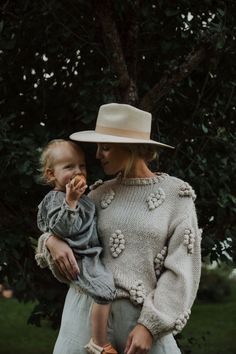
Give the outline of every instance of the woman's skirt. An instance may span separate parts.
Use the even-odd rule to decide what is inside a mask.
[[[91,297],[83,293],[79,293],[75,287],[71,286],[68,292],[65,302],[59,334],[54,349],[53,354],[88,354],[84,348],[91,338],[91,312],[93,301]],[[140,313],[140,307],[136,307],[127,299],[116,299],[112,304],[108,324],[108,338],[116,350],[121,354],[123,354],[128,335],[137,323]],[[170,334],[159,338],[153,345],[149,354],[181,354],[179,349],[173,336]]]

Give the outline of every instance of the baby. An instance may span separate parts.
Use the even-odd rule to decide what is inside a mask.
[[[37,221],[40,231],[44,233],[49,232],[59,237],[68,243],[76,256],[80,272],[77,278],[74,282],[80,289],[88,294],[95,300],[92,309],[92,338],[85,347],[89,353],[107,353],[116,354],[117,352],[108,341],[107,336],[107,325],[111,301],[115,298],[116,292],[111,272],[108,271],[100,260],[102,249],[98,238],[96,226],[96,212],[94,202],[84,194],[87,187],[86,180],[87,175],[84,154],[81,148],[74,142],[63,140],[52,140],[44,149],[41,156],[41,167],[43,180],[53,188],[44,198],[43,201],[39,204]]]

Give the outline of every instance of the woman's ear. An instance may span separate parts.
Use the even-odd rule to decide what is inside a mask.
[[[50,168],[47,168],[45,172],[46,177],[48,182],[53,182],[55,179],[54,170]]]

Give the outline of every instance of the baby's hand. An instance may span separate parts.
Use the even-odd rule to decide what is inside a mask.
[[[72,208],[76,208],[77,202],[84,193],[87,187],[86,181],[85,177],[81,175],[82,176],[77,176],[70,181],[66,186],[66,201],[68,205]]]

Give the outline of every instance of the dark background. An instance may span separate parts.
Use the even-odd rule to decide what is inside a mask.
[[[38,160],[41,149],[50,139],[68,137],[70,133],[80,130],[94,128],[98,109],[101,104],[112,102],[128,103],[151,112],[153,116],[153,138],[175,146],[175,151],[160,151],[159,165],[154,168],[184,179],[192,185],[198,197],[196,202],[199,218],[199,225],[203,230],[202,254],[204,260],[230,262],[236,259],[235,215],[236,211],[235,182],[236,162],[235,145],[236,75],[235,48],[236,26],[236,2],[215,0],[193,1],[131,1],[30,0],[0,1],[0,155],[0,282],[12,288],[16,297],[22,301],[35,300],[40,302],[30,320],[39,324],[41,318],[46,317],[58,322],[66,288],[54,280],[47,270],[39,270],[34,261],[34,246],[39,235],[35,222],[38,203],[47,192],[47,188],[38,184]],[[94,147],[85,144],[90,183],[103,176],[94,157]]]

